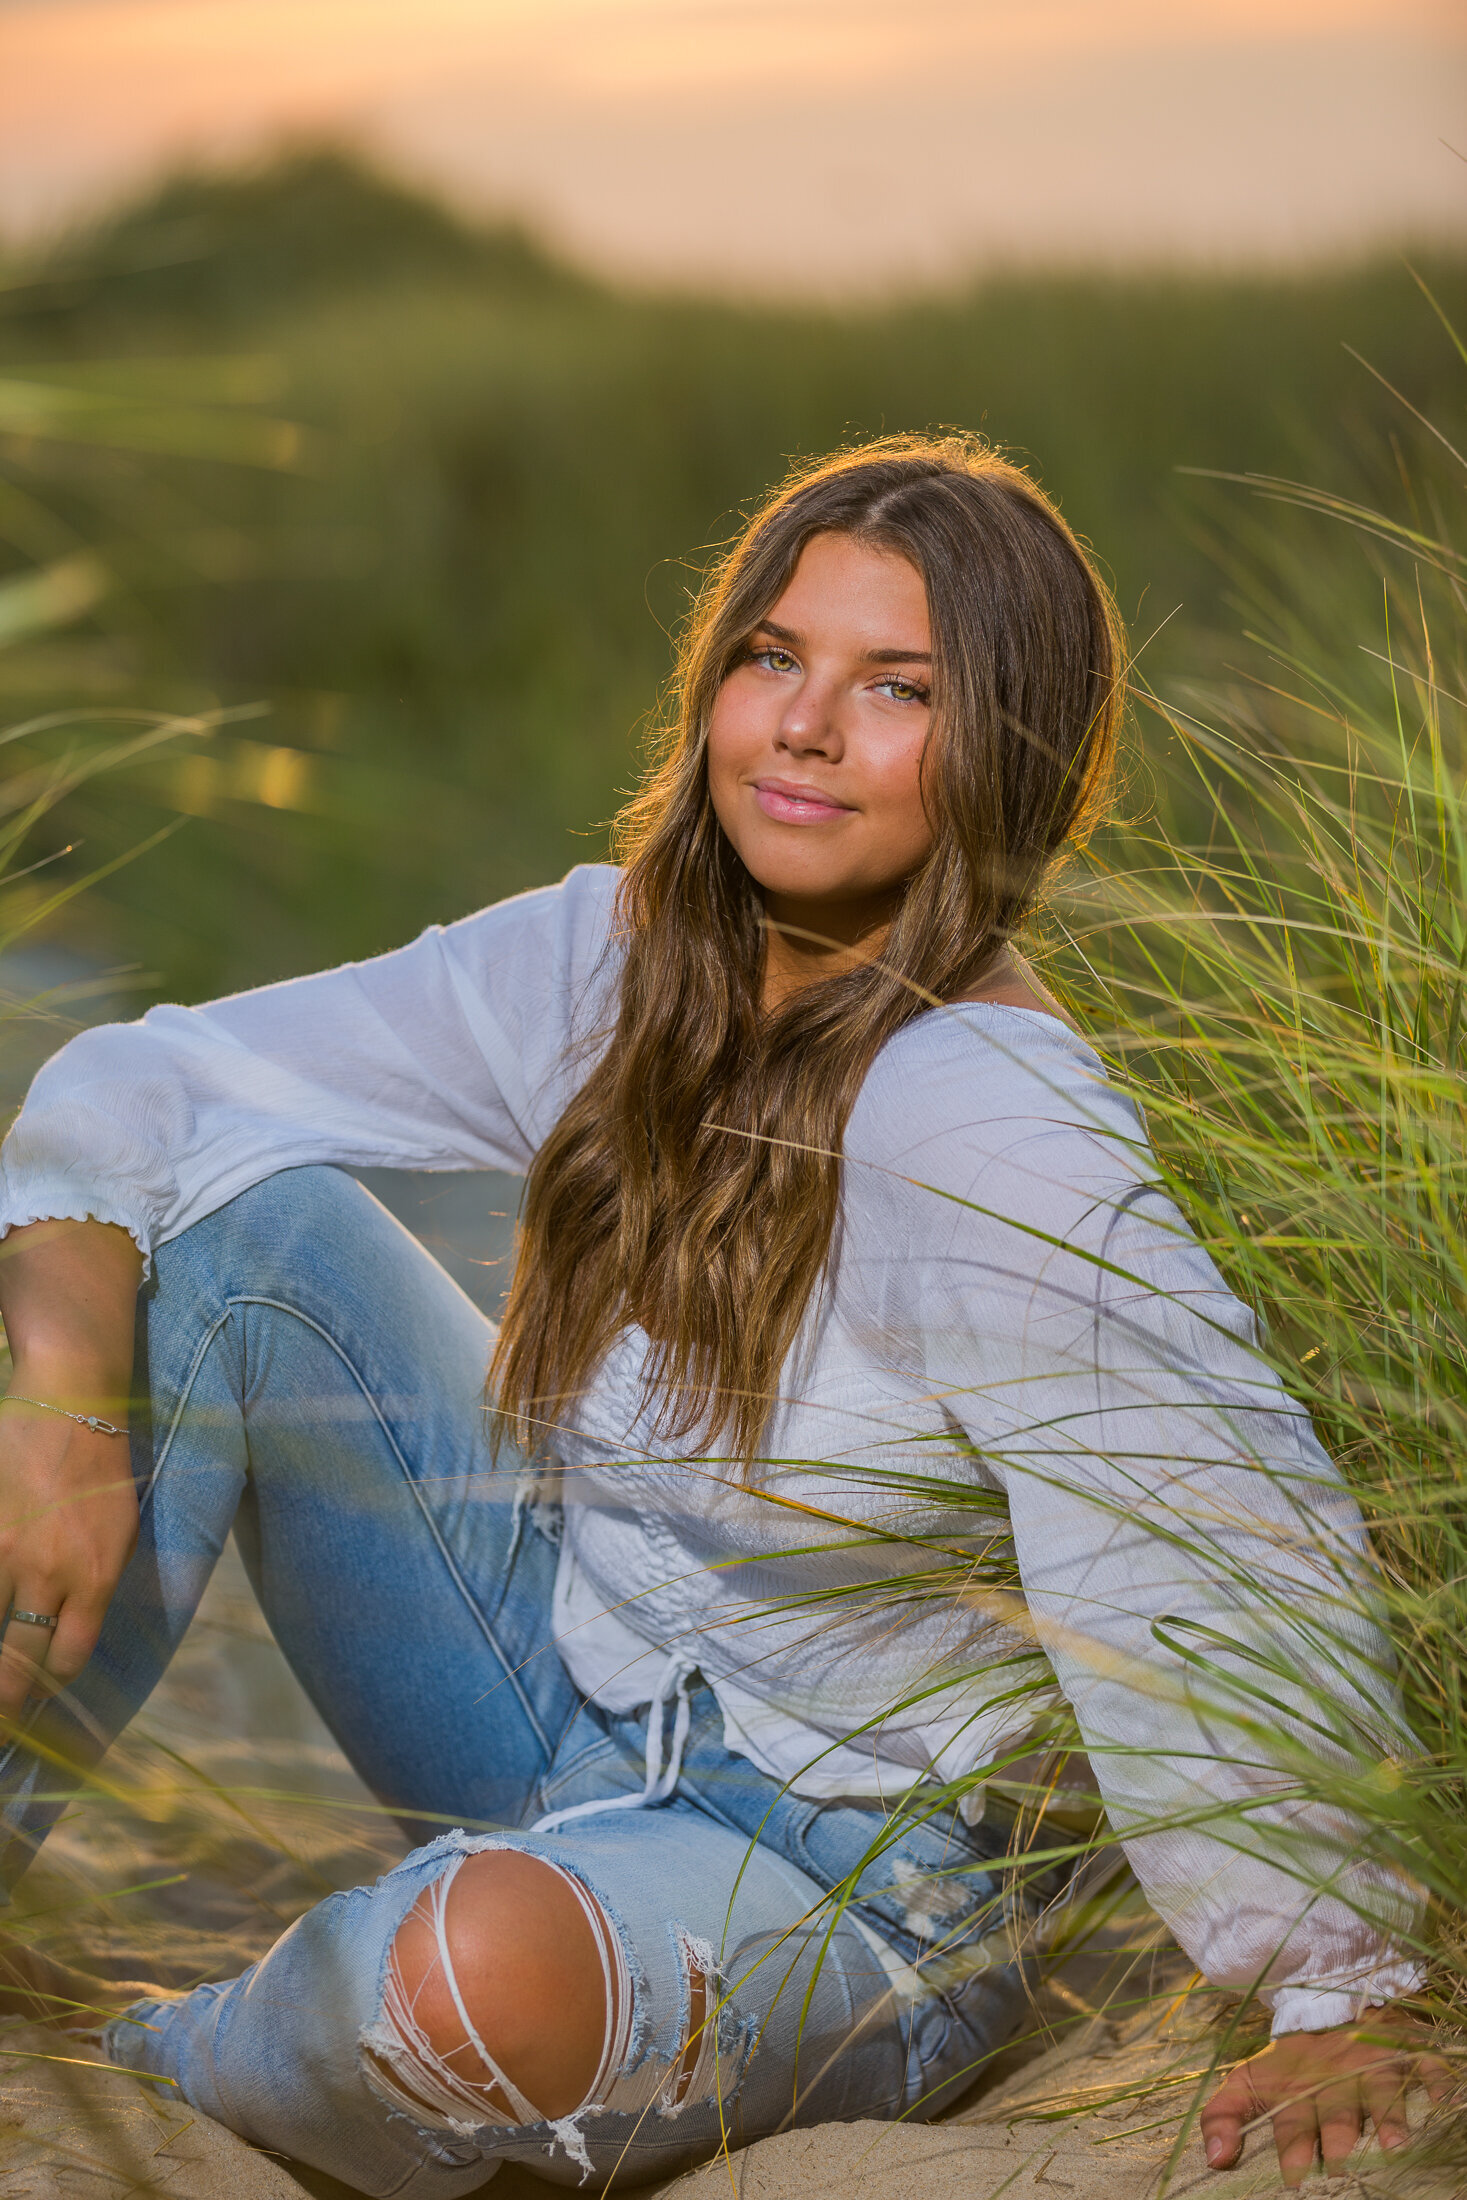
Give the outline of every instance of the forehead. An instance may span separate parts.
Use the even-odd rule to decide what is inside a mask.
[[[808,541],[786,588],[768,614],[773,621],[810,639],[836,645],[845,642],[861,649],[927,651],[930,647],[930,627],[925,584],[918,570],[899,553],[845,534],[825,533]]]

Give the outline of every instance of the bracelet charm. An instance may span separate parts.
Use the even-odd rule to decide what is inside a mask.
[[[79,1414],[51,1403],[14,1393],[7,1393],[0,1397],[0,1404],[7,1402],[25,1403],[39,1409],[57,1413],[94,1432],[116,1437],[128,1437],[129,1430],[95,1415]]]

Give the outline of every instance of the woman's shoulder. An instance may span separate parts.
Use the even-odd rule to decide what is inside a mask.
[[[448,959],[470,983],[501,1002],[522,992],[526,1011],[543,1015],[555,1005],[575,1001],[607,964],[613,941],[614,911],[621,873],[614,865],[577,865],[558,882],[497,901],[443,928],[439,936]]]
[[[619,966],[615,934],[615,904],[621,873],[605,864],[578,866],[557,883],[504,899],[423,938],[434,954],[434,972],[446,980],[456,1008],[502,1088],[519,1094],[519,1112],[532,1146],[546,1135],[566,1103],[581,1071],[583,1043],[595,1040],[611,1012]]]
[[[999,1177],[1017,1172],[1033,1187],[1070,1185],[1088,1197],[1107,1184],[1119,1191],[1154,1173],[1143,1120],[1134,1099],[1112,1079],[1096,1050],[1084,1036],[1055,1014],[984,1000],[960,1002],[926,1011],[897,1033],[874,1060],[852,1113],[845,1142],[848,1159],[912,1186],[970,1198],[981,1179],[996,1191]]]
[[[497,900],[442,928],[444,938],[462,951],[471,952],[479,943],[516,934],[537,934],[599,952],[605,941],[621,877],[620,869],[610,864],[576,865],[559,881]]]

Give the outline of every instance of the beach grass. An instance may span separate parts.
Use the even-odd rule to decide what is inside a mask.
[[[1222,1815],[1209,1828],[1323,1889],[1339,1864],[1368,1855],[1420,1900],[1414,1943],[1427,1967],[1418,2005],[1454,2063],[1467,2067],[1467,1704],[1467,1059],[1467,575],[1457,403],[1428,415],[1403,402],[1390,434],[1397,493],[1377,505],[1300,476],[1235,478],[1233,522],[1220,536],[1243,619],[1232,670],[1161,696],[1143,674],[1136,684],[1136,755],[1118,816],[1060,882],[1044,923],[1045,968],[1104,1057],[1142,1102],[1165,1184],[1258,1324],[1260,1355],[1304,1407],[1362,1506],[1374,1554],[1358,1574],[1333,1557],[1341,1625],[1298,1620],[1294,1654],[1270,1670],[1228,1660],[1233,1644],[1195,1650],[1237,1751],[1352,1829],[1311,1865],[1296,1846]],[[1394,1651],[1402,1722],[1347,1734],[1331,1707],[1331,1684],[1348,1662],[1348,1617],[1367,1604],[1384,1623]],[[1467,2126],[1448,2112],[1429,2141],[1430,2175],[1467,2175]],[[1419,309],[1460,374],[1467,360],[1458,331],[1424,282]]]

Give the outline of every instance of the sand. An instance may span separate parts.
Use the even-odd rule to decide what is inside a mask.
[[[1145,2093],[1060,2123],[1035,2119],[1032,2110],[1057,2080],[1068,2098],[1077,2087],[1144,2083],[1152,2057],[1120,2043],[1106,2055],[1057,2049],[1030,2065],[1011,2093],[938,2125],[832,2124],[775,2136],[657,2190],[669,2200],[912,2200],[1116,2200],[1156,2200],[1178,2124]],[[161,2089],[105,2067],[45,2031],[21,2027],[5,2034],[0,2050],[8,2061],[0,2120],[0,2196],[12,2200],[130,2200],[155,2192],[176,2200],[352,2200],[335,2181],[257,2151]],[[1195,2144],[1183,2154],[1164,2190],[1176,2200],[1260,2200],[1281,2194],[1268,2141],[1255,2136],[1240,2167],[1226,2174],[1207,2173]],[[1386,2165],[1367,2149],[1358,2175],[1311,2182],[1312,2200],[1455,2200],[1461,2184],[1426,2170],[1380,2176]],[[544,2200],[566,2191],[509,2166],[490,2182],[493,2200]]]

